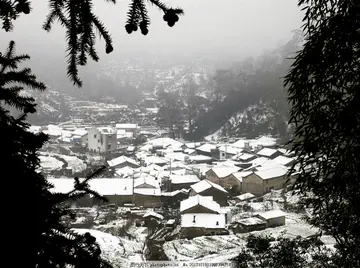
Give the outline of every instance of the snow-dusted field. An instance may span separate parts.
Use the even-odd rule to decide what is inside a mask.
[[[40,155],[39,157],[40,161],[40,164],[43,169],[50,170],[57,170],[61,169],[64,164],[63,162],[53,157],[49,156],[44,156]]]
[[[170,260],[184,261],[188,261],[212,256],[213,257],[219,254],[223,255],[226,253],[227,257],[235,249],[237,249],[244,244],[244,240],[239,238],[235,235],[228,235],[226,236],[210,236],[198,237],[191,240],[184,239],[180,239],[172,241],[166,242],[163,247],[166,254]]]
[[[238,254],[241,247],[245,245],[245,239],[250,233],[244,233],[246,234],[241,234],[222,236],[208,236],[200,237],[190,240],[182,239],[166,242],[164,245],[164,251],[170,260],[187,261],[216,262],[226,261],[234,257]],[[286,237],[294,237],[299,236],[306,237],[314,234],[318,231],[309,225],[301,218],[301,215],[289,213],[286,217],[286,225],[274,228],[269,228],[262,231],[251,232],[256,235],[271,235],[275,237],[282,235]],[[326,245],[333,246],[334,242],[335,242],[333,238],[329,236],[323,236],[322,240]]]
[[[131,241],[126,239],[117,237],[107,233],[95,230],[85,229],[73,229],[77,232],[82,234],[88,232],[95,237],[102,250],[102,254],[103,258],[109,261],[115,267],[128,267],[131,261],[143,261],[142,252],[143,244],[135,241]]]
[[[62,168],[64,164],[64,162],[58,159],[63,159],[68,165],[68,167],[72,168],[73,172],[80,172],[86,169],[87,166],[85,162],[76,156],[71,156],[62,154],[52,153],[50,152],[45,155],[40,155],[39,157],[41,162],[41,166],[43,169],[50,170],[58,170]]]
[[[75,156],[60,155],[60,157],[64,159],[68,164],[68,167],[71,167],[74,173],[75,172],[80,172],[86,169],[87,165],[82,160]]]

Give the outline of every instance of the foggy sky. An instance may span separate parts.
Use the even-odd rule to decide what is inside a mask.
[[[144,36],[138,31],[128,35],[124,29],[129,0],[119,0],[115,6],[102,0],[94,0],[96,12],[109,30],[113,38],[114,44],[114,52],[108,55],[104,53],[105,47],[102,39],[97,45],[100,57],[105,61],[113,59],[119,60],[128,54],[148,52],[172,56],[186,55],[207,57],[240,59],[247,56],[255,56],[261,53],[266,49],[272,49],[291,38],[291,30],[300,28],[302,16],[296,0],[180,0],[164,1],[171,6],[183,8],[185,13],[173,28],[169,28],[162,18],[163,14],[154,6],[149,7],[151,22],[148,35]],[[0,32],[0,48],[2,52],[10,40],[16,41],[19,52],[30,54],[38,60],[45,60],[52,57],[65,57],[65,31],[57,24],[50,33],[46,33],[41,27],[47,13],[48,0],[32,0],[33,12],[29,15],[23,15],[15,21],[15,30],[11,33]]]

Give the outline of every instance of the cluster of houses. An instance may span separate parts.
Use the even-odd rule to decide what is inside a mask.
[[[151,140],[136,149],[132,158],[123,155],[107,161],[108,171],[113,176],[109,178],[95,178],[89,182],[91,189],[108,198],[109,202],[121,206],[129,204],[139,207],[149,208],[172,207],[179,210],[181,229],[184,236],[191,237],[208,234],[222,234],[227,233],[230,227],[237,232],[242,232],[252,230],[259,230],[285,223],[285,214],[280,211],[267,212],[249,218],[245,218],[235,222],[231,222],[228,210],[229,206],[252,198],[261,196],[273,190],[279,190],[294,182],[297,175],[288,176],[288,172],[294,161],[293,156],[288,151],[277,146],[276,139],[267,137],[250,140],[243,139],[232,143],[222,144],[184,142],[164,137]],[[73,188],[73,180],[66,178],[49,178],[56,192],[67,192]],[[77,201],[76,206],[88,206],[99,205],[97,200],[90,196]],[[95,133],[90,135],[99,135],[99,131]],[[107,129],[110,136],[111,131]],[[108,133],[103,129],[103,133]]]
[[[46,126],[31,126],[30,131],[37,133],[41,131],[49,136],[50,140],[61,143],[74,145],[89,149],[87,151],[105,154],[115,152],[119,149],[120,144],[125,141],[132,140],[141,134],[140,127],[136,124],[115,124],[111,126],[99,127],[101,126],[93,126],[75,127],[71,126],[63,127],[51,124]]]

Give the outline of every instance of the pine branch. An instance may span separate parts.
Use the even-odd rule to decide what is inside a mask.
[[[35,76],[31,73],[31,69],[25,68],[21,70],[17,70],[18,64],[25,60],[29,59],[29,55],[15,55],[15,45],[14,41],[11,41],[4,55],[0,54],[0,99],[5,103],[18,109],[24,113],[14,121],[19,122],[24,121],[28,113],[33,113],[36,111],[35,107],[36,107],[34,98],[27,96],[21,96],[20,94],[24,87],[25,86],[32,89],[36,89],[41,91],[46,89],[44,84],[38,81]]]
[[[66,29],[67,51],[67,75],[75,86],[82,87],[82,82],[78,73],[78,65],[87,65],[87,59],[88,55],[94,62],[99,60],[95,47],[96,36],[94,33],[94,28],[105,41],[106,53],[110,53],[114,50],[111,37],[104,25],[94,13],[92,9],[93,0],[48,0],[49,6],[49,12],[42,26],[45,31],[51,31],[53,23],[57,21]],[[3,22],[3,28],[7,31],[11,31],[13,26],[11,21],[18,17],[21,13],[27,14],[32,10],[28,0],[0,0],[0,18]],[[146,7],[143,0],[132,0],[129,8],[127,24],[125,28],[128,33],[135,31],[140,27],[142,34],[146,35],[148,32],[148,26],[150,22]],[[173,9],[165,5],[162,1],[156,0],[146,0],[151,4],[156,6],[164,12],[164,19],[171,28],[178,20],[178,15],[183,15],[183,11],[179,8]],[[116,0],[104,0],[108,3],[116,4]]]

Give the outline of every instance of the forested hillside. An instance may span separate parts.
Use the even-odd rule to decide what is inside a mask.
[[[285,136],[288,130],[288,124],[289,108],[286,91],[284,87],[282,78],[285,74],[292,62],[291,58],[295,52],[299,50],[303,41],[303,36],[301,32],[297,30],[293,32],[293,38],[286,44],[272,51],[266,53],[258,59],[249,58],[227,70],[218,70],[213,80],[214,86],[214,93],[215,97],[208,112],[202,114],[195,120],[192,130],[188,135],[188,139],[198,140],[215,132],[221,136],[244,136],[251,137],[263,134],[270,134],[274,135]]]

